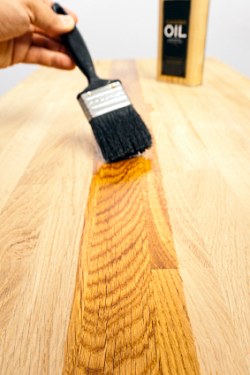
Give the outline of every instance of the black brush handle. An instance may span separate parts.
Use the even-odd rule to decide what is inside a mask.
[[[75,63],[87,78],[90,84],[98,79],[92,59],[87,47],[79,31],[75,26],[71,32],[63,34],[60,37],[64,45],[67,49]],[[53,11],[58,14],[66,15],[68,14],[58,3],[54,3],[52,6]]]

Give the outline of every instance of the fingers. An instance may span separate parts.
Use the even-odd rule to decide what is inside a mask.
[[[60,35],[48,34],[48,32],[47,31],[42,29],[38,27],[32,26],[32,29],[31,27],[30,31],[35,34],[44,35],[46,37],[52,38],[56,41],[60,42],[61,40]]]
[[[62,69],[69,70],[73,69],[75,66],[70,57],[66,54],[59,51],[53,50],[49,50],[45,48],[37,46],[32,45],[29,50],[23,62],[25,63],[38,64],[46,66],[51,67]]]
[[[27,3],[28,8],[31,21],[33,25],[44,30],[51,35],[56,35],[68,32],[72,30],[75,26],[75,22],[74,18],[70,15],[58,15],[54,13],[49,4],[49,3],[38,0],[34,1],[30,0]]]
[[[60,52],[67,54],[67,49],[58,41],[42,34],[38,33],[34,33],[32,36],[32,45],[34,46],[41,47],[45,48],[49,50]]]

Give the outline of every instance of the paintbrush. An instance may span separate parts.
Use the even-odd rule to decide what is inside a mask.
[[[104,158],[108,162],[113,162],[129,158],[137,155],[151,147],[152,143],[151,135],[139,114],[137,113],[123,88],[120,80],[108,80],[101,79],[97,76],[91,56],[85,43],[78,29],[75,27],[71,32],[61,35],[62,42],[67,49],[73,60],[88,80],[88,87],[76,97],[79,102],[92,128],[95,137]],[[54,3],[51,8],[58,14],[67,14],[65,10],[58,4]]]

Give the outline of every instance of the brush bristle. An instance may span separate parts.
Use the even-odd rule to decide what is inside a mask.
[[[123,108],[116,110],[110,112],[92,119],[90,121],[95,137],[98,143],[104,158],[108,162],[113,162],[129,158],[135,156],[151,147],[152,143],[151,135],[140,116],[135,110],[132,105],[130,105]]]

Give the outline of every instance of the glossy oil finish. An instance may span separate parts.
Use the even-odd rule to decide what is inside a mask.
[[[166,208],[166,203],[159,194],[159,177],[150,160],[143,157],[139,157],[115,164],[103,165],[95,175],[91,185],[79,262],[75,293],[65,354],[64,374],[164,374],[183,374],[186,370],[190,374],[199,374],[199,368],[183,293]]]

